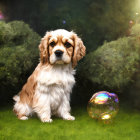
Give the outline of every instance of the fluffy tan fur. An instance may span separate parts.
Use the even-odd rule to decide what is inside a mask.
[[[14,96],[15,104],[13,109],[19,119],[24,120],[28,119],[28,117],[32,112],[36,112],[37,114],[40,118],[42,122],[52,122],[51,115],[57,115],[67,120],[72,120],[76,119],[74,117],[70,115],[70,103],[69,105],[70,98],[70,94],[73,86],[75,82],[74,77],[74,73],[75,73],[73,69],[77,64],[77,63],[85,54],[86,49],[81,39],[73,32],[69,32],[65,30],[61,29],[53,31],[47,32],[45,36],[43,37],[39,46],[40,54],[40,62],[33,73],[32,74],[28,79],[26,84],[24,85],[22,89],[18,95]],[[63,55],[61,59],[57,59],[55,55],[55,51],[56,51],[59,50],[63,52]],[[69,43],[69,46],[66,46],[66,43]],[[53,44],[55,45],[51,45],[51,42],[55,43]]]

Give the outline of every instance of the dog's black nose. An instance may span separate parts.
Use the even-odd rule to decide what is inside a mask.
[[[55,54],[57,57],[61,57],[63,53],[64,52],[60,50],[56,50],[55,53]]]

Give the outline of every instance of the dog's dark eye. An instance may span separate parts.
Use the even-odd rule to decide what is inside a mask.
[[[72,46],[69,42],[67,42],[63,45],[66,45],[64,46],[68,48]]]
[[[50,43],[50,46],[54,47],[56,43],[54,41]]]

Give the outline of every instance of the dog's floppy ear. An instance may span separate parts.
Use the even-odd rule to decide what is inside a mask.
[[[49,46],[48,42],[50,38],[51,37],[50,32],[47,32],[45,36],[41,39],[41,42],[39,46],[40,54],[40,60],[42,64],[49,63],[49,53],[48,46]]]
[[[74,39],[74,50],[73,54],[72,63],[73,68],[76,66],[78,61],[82,58],[83,58],[84,55],[85,57],[86,51],[86,47],[84,45],[82,39],[81,41],[81,37],[80,39],[74,32],[74,37],[73,35]]]

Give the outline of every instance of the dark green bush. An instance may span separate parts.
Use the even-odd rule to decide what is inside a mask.
[[[136,37],[131,37],[133,38],[127,37],[123,37],[125,38],[121,38],[116,41],[113,41],[108,43],[104,43],[104,45],[100,47],[95,51],[89,54],[86,58],[84,64],[85,62],[86,67],[84,67],[85,75],[87,72],[87,77],[92,81],[95,83],[96,83],[112,88],[119,88],[123,87],[132,81],[132,77],[134,74],[138,69],[138,67],[140,59],[139,55],[140,53],[140,42],[138,42]]]
[[[0,92],[1,96],[0,96],[2,99],[2,94],[6,94],[3,96],[7,96],[7,99],[9,94],[10,93],[7,93],[10,87],[11,87],[15,90],[19,88],[16,87],[19,86],[25,82],[26,78],[32,70],[38,61],[39,57],[38,49],[38,45],[40,40],[40,36],[31,29],[30,28],[28,25],[21,21],[14,21],[12,22],[7,23],[3,22],[0,22]]]
[[[135,106],[139,107],[140,105],[140,92],[139,94],[140,88],[139,86],[140,80],[140,32],[139,34],[140,29],[140,25],[136,25],[131,29],[131,34],[133,34],[133,36],[128,37],[124,37],[117,40],[116,41],[106,42],[100,47],[95,51],[88,54],[82,63],[81,63],[79,71],[80,75],[84,75],[84,78],[87,79],[92,82],[93,85],[99,85],[99,87],[116,91],[117,90],[122,94],[124,94],[125,98],[127,97],[132,101]]]

